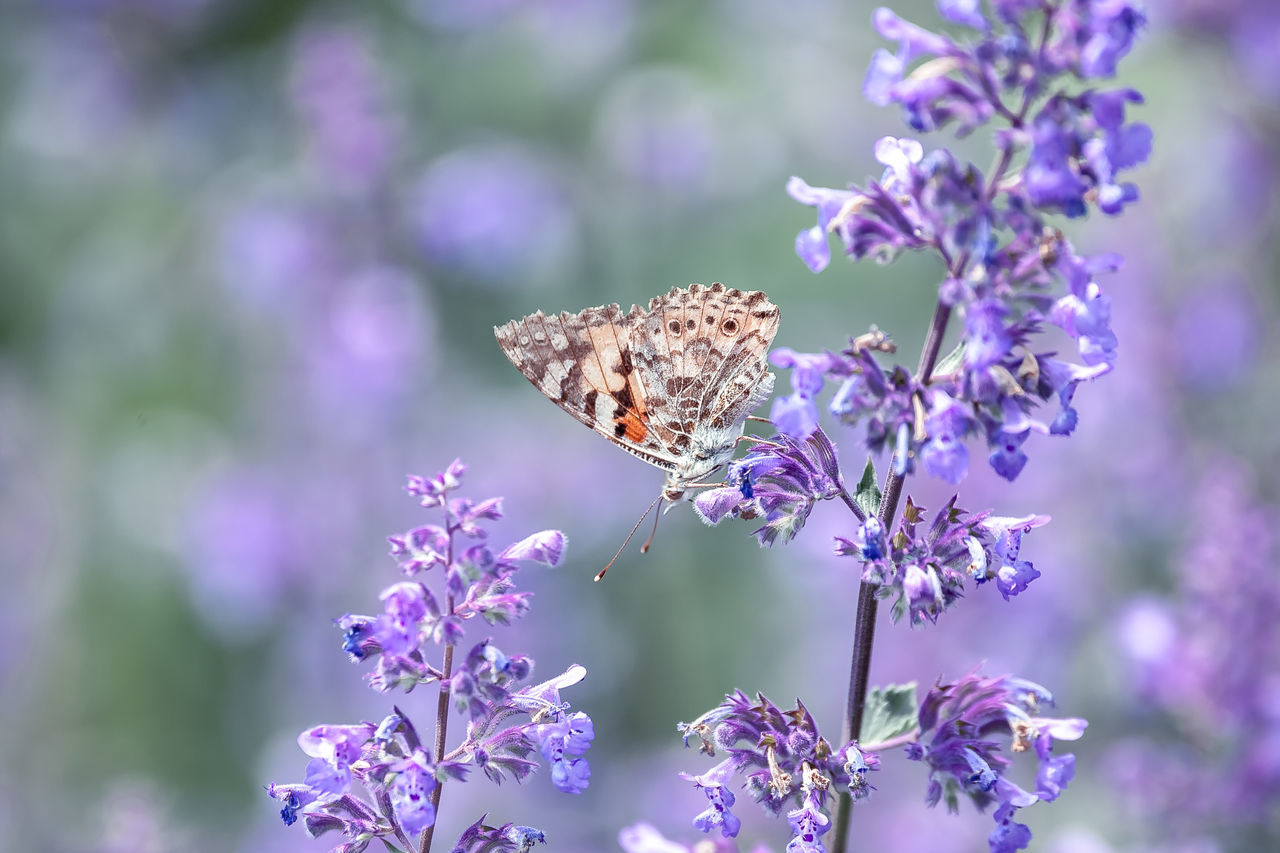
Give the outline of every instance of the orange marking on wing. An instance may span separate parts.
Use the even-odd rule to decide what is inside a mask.
[[[615,423],[619,424],[625,427],[625,432],[622,436],[632,442],[638,442],[644,439],[648,434],[648,430],[644,422],[632,412],[628,412],[620,418],[616,419]]]

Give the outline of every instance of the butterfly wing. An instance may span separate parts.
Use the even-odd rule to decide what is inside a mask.
[[[495,337],[507,357],[536,388],[565,411],[642,460],[669,471],[676,467],[677,455],[672,451],[673,434],[652,420],[646,390],[638,375],[630,343],[630,327],[643,322],[644,313],[637,308],[624,316],[616,304],[583,310],[575,315],[547,316],[540,312],[495,328]]]
[[[686,289],[675,289],[651,301],[648,312],[632,329],[632,349],[640,384],[647,389],[651,421],[664,433],[673,435],[671,448],[678,453],[689,448],[692,434],[698,429],[732,430],[771,394],[774,376],[767,372],[767,353],[777,330],[779,311],[763,292],[733,290],[717,282],[709,287],[695,284]]]

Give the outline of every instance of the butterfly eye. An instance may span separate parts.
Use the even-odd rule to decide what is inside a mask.
[[[737,321],[732,318],[726,318],[721,325],[722,332],[728,335],[735,335],[739,327]]]

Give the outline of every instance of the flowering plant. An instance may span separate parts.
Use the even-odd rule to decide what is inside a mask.
[[[451,496],[460,486],[466,468],[458,460],[432,478],[410,476],[406,490],[425,507],[442,510],[444,524],[426,524],[388,539],[405,579],[382,591],[383,612],[375,616],[348,614],[335,622],[343,631],[343,648],[354,662],[376,661],[366,680],[377,692],[410,691],[433,682],[439,686],[434,740],[425,744],[410,716],[398,707],[378,724],[316,725],[299,735],[298,744],[309,758],[303,783],[269,785],[269,794],[280,802],[283,822],[291,826],[301,815],[310,836],[338,831],[345,840],[333,850],[356,853],[377,839],[392,850],[425,851],[431,847],[443,784],[451,779],[461,781],[475,768],[497,784],[505,778],[524,779],[540,765],[530,756],[540,752],[554,786],[565,793],[580,793],[589,785],[590,768],[584,756],[594,737],[592,718],[561,700],[560,691],[581,681],[586,669],[576,664],[542,684],[527,684],[534,662],[525,655],[504,653],[489,637],[478,640],[455,661],[472,620],[503,626],[528,613],[530,593],[515,590],[514,577],[522,561],[557,566],[564,555],[565,537],[557,529],[534,533],[496,552],[488,545],[485,523],[502,518],[501,498],[477,501]],[[463,832],[453,851],[527,851],[545,839],[541,830],[520,825],[487,826],[483,816]],[[451,749],[446,748],[450,709],[468,719],[464,740]],[[368,792],[367,800],[351,793],[356,781]]]
[[[1119,255],[1081,255],[1054,222],[1059,216],[1116,215],[1138,198],[1138,189],[1118,176],[1148,158],[1153,137],[1147,125],[1126,121],[1126,108],[1143,100],[1134,89],[1099,87],[1094,81],[1113,76],[1145,19],[1129,0],[991,0],[937,0],[941,16],[967,33],[956,37],[926,30],[883,8],[874,13],[875,29],[898,47],[874,55],[862,89],[873,104],[897,104],[916,133],[948,129],[963,137],[993,122],[994,163],[986,173],[943,148],[928,151],[917,139],[883,137],[873,152],[884,168],[881,178],[845,188],[816,187],[796,176],[786,185],[790,197],[817,210],[817,224],[796,236],[795,253],[816,274],[829,266],[833,234],[848,256],[890,262],[906,249],[930,254],[940,262],[938,298],[917,370],[880,362],[897,348],[877,327],[851,337],[847,347],[808,353],[778,348],[772,364],[791,371],[792,392],[774,401],[771,419],[779,433],[730,467],[726,483],[695,498],[697,514],[711,525],[732,517],[749,520],[762,547],[786,542],[799,533],[816,504],[838,497],[856,519],[853,536],[835,538],[835,552],[856,562],[860,586],[848,704],[839,738],[826,739],[803,703],[784,713],[765,698],[736,693],[680,730],[708,755],[729,755],[705,774],[684,776],[705,794],[709,806],[693,820],[695,828],[729,839],[739,832],[733,777],[771,814],[785,814],[792,830],[788,851],[826,852],[823,836],[834,828],[833,850],[848,850],[850,808],[873,790],[866,777],[894,746],[930,769],[926,800],[956,810],[961,793],[995,818],[988,842],[993,853],[1024,849],[1032,833],[1014,818],[1020,808],[1057,799],[1074,774],[1074,755],[1053,753],[1054,741],[1078,739],[1087,725],[1084,719],[1043,716],[1053,698],[1045,688],[1020,678],[967,675],[953,683],[939,683],[917,702],[914,684],[866,689],[878,602],[892,599],[892,619],[931,624],[959,601],[966,586],[993,583],[1006,600],[1025,592],[1041,572],[1020,555],[1024,535],[1050,519],[1034,512],[1009,518],[960,510],[954,497],[932,514],[908,497],[898,518],[905,479],[918,469],[956,486],[969,474],[971,439],[984,441],[992,470],[1011,481],[1026,467],[1031,435],[1066,436],[1077,426],[1076,388],[1114,370],[1119,342],[1110,327],[1110,302],[1097,276],[1119,268]],[[863,425],[869,451],[892,450],[892,463],[881,488],[870,460],[856,488],[845,487],[835,445],[820,425],[818,397],[828,381],[837,385],[826,412],[844,425]],[[620,842],[629,853],[682,849],[642,823],[623,832]],[[1033,791],[1011,782],[1003,750],[1034,753],[1039,767]],[[1053,326],[1074,342],[1075,357],[1065,359],[1040,341]],[[954,315],[962,325],[959,344],[942,358],[942,343]]]

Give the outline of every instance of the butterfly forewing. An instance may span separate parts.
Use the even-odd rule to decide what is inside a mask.
[[[540,312],[495,328],[495,335],[505,354],[535,387],[569,414],[639,457],[661,468],[672,469],[675,463],[663,435],[650,424],[644,393],[637,380],[630,378],[625,368],[631,358],[624,345],[629,318],[622,315],[617,305],[588,309],[576,315],[547,316]]]

